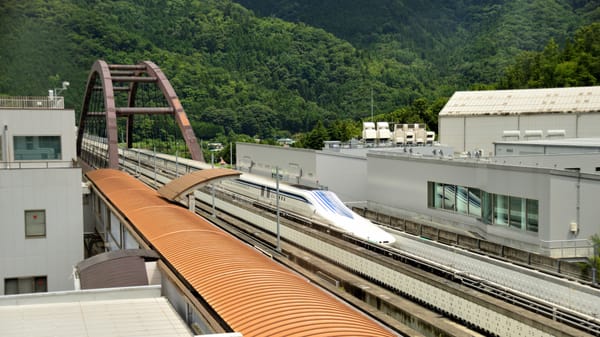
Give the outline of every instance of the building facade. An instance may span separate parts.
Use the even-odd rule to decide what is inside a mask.
[[[547,168],[497,164],[487,160],[423,157],[372,152],[368,156],[368,196],[369,208],[399,215],[410,213],[441,227],[467,232],[486,240],[525,250],[555,257],[589,256],[591,249],[589,239],[592,235],[600,233],[600,210],[595,204],[596,197],[600,191],[600,175]]]
[[[582,87],[539,89],[456,92],[439,113],[438,120],[440,142],[454,148],[454,152],[471,152],[481,150],[485,156],[493,154],[495,141],[510,140],[531,140],[536,139],[600,137],[600,86]]]
[[[83,231],[81,169],[76,167],[75,132],[75,115],[73,110],[65,110],[59,97],[21,97],[12,99],[3,98],[0,103],[0,295],[65,290],[74,289],[72,274],[73,266],[83,258]]]
[[[241,171],[269,177],[275,177],[276,170],[278,167],[280,177],[283,181],[289,184],[301,184],[311,186],[315,186],[319,183],[316,174],[316,159],[314,150],[276,146],[247,143],[236,143],[236,167]]]
[[[317,186],[334,191],[345,203],[361,201],[371,210],[406,218],[414,218],[433,226],[516,248],[554,257],[583,257],[592,255],[591,236],[600,233],[600,208],[596,207],[600,186],[600,86],[573,88],[457,92],[440,112],[439,119],[441,143],[433,146],[374,148],[345,148],[336,143],[322,151],[288,149],[281,147],[237,144],[238,165],[247,159],[254,168],[281,166],[293,161],[302,172],[311,172],[310,181],[318,182]],[[265,170],[253,169],[253,173],[267,175]]]

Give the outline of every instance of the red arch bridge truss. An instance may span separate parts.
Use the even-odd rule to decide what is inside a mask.
[[[122,133],[128,149],[132,147],[132,136],[134,128],[134,115],[169,115],[174,117],[184,139],[192,159],[204,162],[202,154],[190,123],[178,98],[172,86],[160,68],[150,61],[145,61],[135,65],[108,64],[102,60],[98,60],[94,64],[89,75],[84,96],[77,137],[77,155],[81,159],[84,151],[84,136],[90,135],[91,125],[97,125],[96,121],[101,121],[103,145],[107,154],[103,167],[119,169],[118,140],[118,118],[126,119],[126,125]],[[148,94],[141,94],[143,85],[144,91],[153,88],[154,96],[150,99],[140,99],[141,95],[147,98]]]

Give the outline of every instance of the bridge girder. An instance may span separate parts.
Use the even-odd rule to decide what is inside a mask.
[[[88,119],[105,116],[106,122],[107,147],[108,155],[108,168],[119,169],[118,152],[117,117],[127,116],[127,147],[132,148],[133,118],[134,114],[158,114],[163,115],[168,114],[174,117],[190,152],[192,159],[204,162],[203,156],[188,118],[171,84],[160,68],[151,61],[145,61],[135,65],[108,64],[102,60],[98,60],[93,65],[89,74],[83,101],[78,131],[76,148],[78,157],[81,156],[83,138],[86,128]],[[154,83],[158,87],[169,107],[143,107],[135,106],[138,83]],[[96,90],[102,90],[103,96],[104,111],[90,111],[90,106],[92,94]],[[116,107],[115,91],[119,92],[128,91],[127,107]],[[100,86],[96,85],[99,78]]]

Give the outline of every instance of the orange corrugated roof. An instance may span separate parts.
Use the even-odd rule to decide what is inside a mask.
[[[116,170],[104,169],[87,173],[88,178],[96,185],[151,244],[228,324],[246,337],[259,336],[284,336],[288,337],[303,336],[394,336],[394,334],[354,309],[292,272],[198,216],[181,207],[172,205],[160,198],[157,193],[127,174]]]
[[[223,168],[215,168],[213,169],[208,169],[196,171],[177,178],[161,187],[158,191],[159,195],[170,201],[175,201],[180,197],[188,192],[193,190],[211,181],[228,178],[236,177],[242,174],[241,172],[235,170]]]

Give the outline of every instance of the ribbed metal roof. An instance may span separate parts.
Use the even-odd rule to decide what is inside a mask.
[[[573,113],[600,112],[600,86],[584,87],[537,89],[482,91],[456,91],[438,115],[442,116],[487,115],[522,114],[553,113]]]
[[[215,168],[213,169],[208,169],[196,171],[177,178],[173,180],[169,183],[161,187],[158,192],[161,196],[171,201],[177,201],[177,199],[191,191],[192,191],[209,182],[222,179],[236,177],[242,174],[241,172],[235,170],[223,168]]]
[[[134,178],[120,171],[104,169],[87,173],[88,177],[111,201],[151,244],[232,328],[246,337],[259,336],[393,336],[395,335],[359,312],[290,271],[196,215],[183,208],[170,204],[153,191]]]

